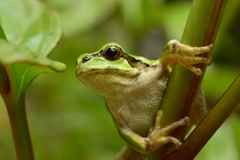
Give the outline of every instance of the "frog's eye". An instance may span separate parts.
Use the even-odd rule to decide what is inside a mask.
[[[105,54],[106,54],[107,57],[109,57],[113,58],[117,56],[118,54],[118,50],[116,48],[112,47],[107,49]]]
[[[121,57],[121,49],[119,47],[113,46],[109,46],[104,49],[102,54],[104,55],[102,56],[108,60],[114,61],[117,60]]]

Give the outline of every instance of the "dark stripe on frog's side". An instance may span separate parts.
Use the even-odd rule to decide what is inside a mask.
[[[120,56],[127,60],[130,66],[134,68],[143,69],[144,69],[150,66],[150,65],[140,60],[136,59],[133,57],[125,53],[124,53]]]
[[[84,56],[82,59],[81,63],[84,63],[90,60],[91,58],[96,57],[101,57],[101,56],[100,52],[93,54]]]

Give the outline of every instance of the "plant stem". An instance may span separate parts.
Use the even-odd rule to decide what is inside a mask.
[[[18,160],[34,160],[34,157],[31,142],[30,137],[26,116],[24,96],[18,97],[17,94],[18,94],[14,75],[12,69],[11,71],[11,66],[7,66],[9,67],[6,67],[6,76],[8,76],[8,80],[10,81],[10,88],[3,93],[1,93],[6,105],[11,125],[15,148]]]
[[[186,26],[181,42],[187,44],[194,46],[199,46],[208,45],[214,42],[219,26],[222,16],[224,5],[225,7],[226,0],[194,0],[193,3]],[[180,112],[181,117],[189,116],[190,109],[193,102],[194,97],[198,90],[201,83],[202,77],[198,77],[189,71],[183,68],[177,64],[173,70],[169,82],[162,105],[162,109],[168,111],[166,112],[171,112],[169,115],[178,114],[178,116],[173,116],[173,118],[179,117]],[[165,117],[164,119],[165,123],[174,121],[171,117]],[[206,65],[198,65],[201,69],[205,70]],[[169,109],[169,107],[174,109],[173,110]],[[173,114],[172,112],[174,110]]]
[[[7,108],[8,113],[11,125],[13,137],[14,139],[15,148],[18,160],[33,160],[33,154],[29,131],[26,118],[25,105],[25,103],[23,102],[17,102],[12,99],[6,102]],[[10,105],[8,102],[10,101]]]
[[[240,99],[235,95],[240,95],[240,73],[235,80],[224,94],[219,100],[212,110],[209,112],[203,120],[195,129],[189,136],[177,152],[175,152],[164,158],[164,160],[192,160],[198,153],[208,141],[216,131],[223,123],[229,116],[232,112],[238,105],[240,103]],[[187,151],[192,154],[186,154],[184,150],[188,150]],[[198,136],[201,135],[201,137]]]
[[[182,118],[187,116],[191,116],[193,109],[195,97],[199,90],[203,75],[201,76],[196,76],[191,72],[183,68],[178,64],[176,64],[171,74],[166,91],[165,92],[161,106],[161,110],[163,110],[164,114],[163,122],[163,126],[167,125]],[[217,34],[222,17],[223,13],[227,0],[194,0],[188,18],[182,38],[181,43],[187,44],[193,46],[205,46],[214,43],[215,38]],[[186,127],[182,127],[173,131],[171,135],[183,141],[186,131]],[[206,66],[202,64],[196,66],[202,69],[204,75]],[[162,149],[159,153],[165,153],[168,146]],[[208,54],[202,54],[206,57],[208,57]],[[175,148],[170,148],[167,152]]]
[[[185,29],[182,38],[181,42],[193,46],[203,46],[211,44],[214,42],[219,26],[222,16],[225,5],[227,0],[194,0]],[[183,68],[178,64],[176,64],[172,71],[170,79],[164,97],[163,102],[161,106],[162,110],[166,110],[165,114],[169,115],[173,115],[173,119],[172,116],[166,117],[164,119],[164,125],[169,124],[169,122],[176,121],[179,116],[179,112],[182,117],[188,116],[189,112],[189,107],[192,103],[195,95],[201,83],[202,76],[196,76],[191,72]],[[206,65],[196,65],[204,71],[205,71]],[[207,55],[204,56],[207,57]]]

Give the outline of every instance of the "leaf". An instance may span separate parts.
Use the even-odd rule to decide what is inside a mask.
[[[42,73],[48,72],[49,73],[53,72],[50,68],[43,66],[36,66],[28,64],[17,63],[12,65],[12,69],[15,74],[15,78],[17,83],[16,84],[18,89],[17,92],[17,98],[19,101],[23,98],[22,96],[24,95],[25,91],[30,83],[33,81],[36,76]]]
[[[0,5],[1,23],[4,31],[9,42],[27,47],[29,49],[45,56],[49,53],[56,44],[59,39],[61,35],[61,30],[59,18],[56,13],[42,3],[38,1],[24,0],[26,1],[12,0],[1,0]]]
[[[6,37],[2,27],[0,25],[0,38],[2,39],[6,39]]]
[[[0,54],[0,63],[4,65],[8,65],[9,64],[23,62],[33,64],[33,65],[46,66],[56,71],[62,71],[65,69],[65,65],[61,63],[53,61],[49,59],[41,54],[39,54],[36,52],[34,52],[29,49],[25,47],[20,45],[12,44],[6,41],[7,40],[0,39],[0,45],[1,49]]]
[[[2,29],[0,33],[0,37],[3,38],[6,36],[6,41],[5,39],[0,39],[0,45],[1,49],[0,54],[0,63],[4,66],[7,71],[11,70],[13,74],[8,74],[8,79],[13,80],[9,78],[14,78],[16,84],[23,84],[21,85],[17,85],[18,89],[22,91],[17,93],[24,93],[27,87],[30,83],[38,74],[46,72],[59,71],[65,71],[65,65],[61,63],[53,61],[47,58],[47,56],[50,52],[56,45],[60,38],[61,34],[61,27],[59,18],[56,13],[42,3],[38,1],[24,0],[26,1],[12,0],[0,0],[0,12]],[[29,76],[24,76],[30,71],[36,74]],[[23,64],[25,63],[29,65]],[[24,86],[26,87],[19,87]]]
[[[18,160],[32,160],[34,159],[30,137],[26,120],[24,97],[26,90],[31,83],[39,74],[47,72],[62,71],[66,68],[64,64],[50,60],[47,57],[51,50],[55,47],[61,36],[61,27],[59,18],[56,13],[39,1],[31,0],[0,0],[0,16],[1,20],[0,35],[0,92],[6,104],[12,128],[17,156]]]

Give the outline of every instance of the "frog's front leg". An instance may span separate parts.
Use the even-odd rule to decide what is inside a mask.
[[[179,127],[182,126],[190,124],[190,118],[186,117],[175,122],[171,124],[161,128],[161,125],[160,125],[163,113],[160,109],[157,113],[157,115],[154,127],[151,129],[147,137],[143,137],[133,132],[131,129],[127,128],[123,128],[119,126],[121,136],[130,144],[132,148],[141,153],[147,153],[151,152],[168,143],[174,143],[176,147],[176,148],[180,148],[181,142],[177,139],[168,135],[170,132]]]
[[[213,49],[213,45],[206,46],[202,47],[194,47],[184,44],[181,43],[175,40],[170,40],[164,47],[163,52],[161,56],[160,61],[163,67],[165,68],[169,65],[171,68],[177,62],[185,68],[188,69],[193,72],[197,75],[201,75],[202,73],[201,69],[193,66],[191,65],[202,63],[209,65],[211,64],[211,58],[200,57],[196,57],[194,56],[203,53],[209,52]]]

